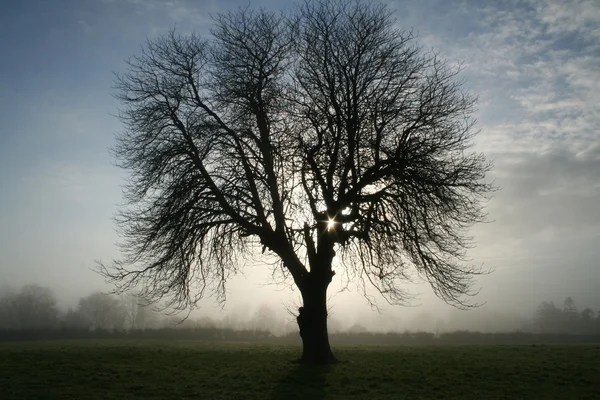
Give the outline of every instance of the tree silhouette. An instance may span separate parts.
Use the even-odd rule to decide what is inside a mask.
[[[469,307],[463,296],[472,294],[472,278],[482,270],[465,264],[465,252],[471,243],[465,231],[484,217],[480,203],[493,188],[484,178],[491,166],[482,155],[471,151],[474,121],[471,117],[475,101],[457,77],[460,68],[453,68],[437,54],[416,46],[413,33],[398,30],[390,9],[372,4],[318,1],[305,3],[288,15],[247,8],[217,16],[210,41],[193,34],[184,37],[174,32],[147,42],[141,54],[128,59],[128,72],[117,76],[116,95],[123,105],[120,117],[126,128],[117,138],[114,154],[130,175],[124,194],[127,204],[116,218],[123,235],[123,258],[110,264],[99,263],[99,270],[123,291],[139,284],[144,296],[153,300],[168,299],[171,307],[186,308],[208,293],[225,302],[225,284],[245,260],[261,252],[266,263],[277,260],[275,266],[299,288],[303,303],[297,318],[303,342],[303,361],[309,363],[335,362],[328,340],[326,292],[333,277],[332,261],[336,255],[342,277],[365,292],[370,284],[390,303],[403,304],[410,297],[398,284],[417,276],[428,281],[437,295],[454,306]]]
[[[58,325],[58,312],[57,301],[55,295],[49,288],[34,284],[23,286],[18,293],[6,293],[0,294],[0,329],[42,329],[53,328]]]
[[[100,329],[104,330],[115,329],[123,329],[125,325],[126,315],[121,302],[113,296],[98,292],[95,292],[79,300],[77,311],[82,315],[85,320],[87,325],[92,329]]]

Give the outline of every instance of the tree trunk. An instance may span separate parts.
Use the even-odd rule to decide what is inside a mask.
[[[307,364],[332,364],[337,362],[329,343],[327,327],[327,315],[326,296],[327,288],[331,279],[314,279],[318,277],[313,275],[307,284],[301,290],[304,306],[299,308],[299,313],[297,320],[303,344],[303,352],[300,362]]]

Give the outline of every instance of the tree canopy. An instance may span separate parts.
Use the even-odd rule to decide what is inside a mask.
[[[114,154],[129,175],[124,195],[127,204],[116,218],[122,232],[124,258],[109,265],[100,263],[100,271],[123,289],[140,284],[144,295],[154,300],[168,297],[171,306],[185,308],[209,292],[224,302],[226,281],[252,255],[274,256],[281,272],[290,276],[301,291],[305,305],[323,296],[333,276],[332,263],[335,256],[340,276],[365,291],[370,284],[389,302],[402,304],[410,297],[399,284],[415,278],[426,279],[439,297],[456,306],[467,306],[463,295],[472,294],[472,278],[482,270],[465,262],[470,241],[466,230],[483,219],[482,202],[494,187],[484,179],[491,166],[482,154],[473,152],[475,100],[458,77],[460,70],[434,52],[418,47],[413,32],[397,29],[392,12],[384,5],[309,0],[288,14],[245,8],[216,16],[211,38],[174,32],[148,41],[141,52],[127,60],[128,71],[117,76],[116,95],[123,105],[119,115],[126,129],[118,135]]]

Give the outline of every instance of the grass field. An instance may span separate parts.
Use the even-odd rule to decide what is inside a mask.
[[[307,367],[293,363],[300,353],[299,347],[249,344],[231,344],[182,341],[177,342],[112,340],[95,341],[73,341],[0,343],[0,399],[278,399],[596,399],[600,399],[600,346],[534,346],[390,347],[335,347],[335,353],[343,362],[329,367]]]

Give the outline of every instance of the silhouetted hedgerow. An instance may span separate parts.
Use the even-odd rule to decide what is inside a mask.
[[[146,339],[169,340],[196,340],[214,342],[266,342],[276,344],[300,344],[301,340],[297,332],[292,332],[282,336],[275,336],[268,331],[256,330],[238,330],[219,328],[163,328],[159,329],[117,330],[55,329],[0,330],[0,341],[58,340],[71,339]],[[600,334],[591,335],[579,334],[541,334],[522,332],[498,333],[487,333],[468,331],[456,331],[436,335],[429,332],[397,332],[377,333],[371,332],[351,333],[347,332],[330,334],[331,343],[338,345],[400,345],[409,346],[432,345],[517,345],[600,343]]]

